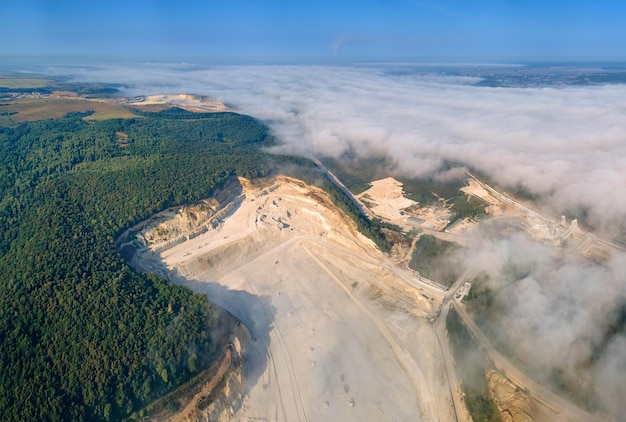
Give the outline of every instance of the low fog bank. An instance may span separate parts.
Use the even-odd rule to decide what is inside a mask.
[[[616,416],[626,414],[626,403],[622,400],[626,395],[626,331],[624,326],[626,315],[626,254],[617,252],[606,265],[599,265],[575,253],[565,252],[537,242],[523,233],[510,232],[503,236],[502,228],[489,227],[476,231],[468,248],[455,256],[452,264],[488,275],[483,285],[491,289],[491,304],[485,295],[467,306],[486,320],[481,323],[492,332],[495,344],[523,362],[537,380],[554,387],[563,387],[572,392],[577,399]]]
[[[577,213],[598,227],[606,227],[605,222],[626,223],[626,171],[626,118],[626,85],[572,86],[553,88],[494,88],[474,86],[478,78],[470,77],[412,74],[392,71],[394,67],[286,66],[237,66],[203,67],[192,65],[147,64],[139,67],[88,67],[70,69],[78,79],[126,83],[128,95],[187,92],[209,95],[267,122],[282,144],[276,151],[288,153],[327,155],[339,158],[346,154],[357,158],[385,156],[392,172],[403,176],[425,177],[441,174],[445,162],[459,163],[478,170],[506,188],[520,188],[540,196],[556,215]],[[55,69],[59,74],[69,69]]]

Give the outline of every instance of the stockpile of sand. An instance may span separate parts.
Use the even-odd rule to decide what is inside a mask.
[[[402,210],[417,205],[417,202],[404,197],[403,184],[391,177],[371,182],[371,187],[357,197],[369,206],[367,207],[376,215],[391,221],[403,219],[401,214]]]

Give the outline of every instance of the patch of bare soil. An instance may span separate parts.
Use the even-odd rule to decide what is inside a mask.
[[[127,100],[126,103],[133,106],[152,108],[160,106],[165,105],[175,106],[193,112],[220,112],[231,111],[224,103],[205,96],[190,94],[163,94],[161,95],[142,96]]]
[[[491,369],[487,373],[487,377],[489,384],[489,388],[494,398],[499,409],[504,422],[527,422],[554,421],[558,416],[557,412],[526,394],[525,392],[496,370]]]
[[[303,421],[308,420],[402,421],[407,420],[443,421],[453,419],[450,392],[432,325],[426,319],[437,302],[428,299],[424,292],[432,299],[439,293],[415,285],[411,273],[393,265],[369,240],[358,233],[353,223],[331,203],[324,192],[294,179],[279,177],[259,186],[240,178],[234,195],[227,195],[215,204],[204,222],[185,228],[186,220],[176,213],[143,229],[143,234],[163,227],[162,235],[143,239],[152,249],[138,247],[133,261],[138,268],[162,273],[172,280],[204,293],[243,322],[250,332],[252,338],[245,360],[246,374],[245,399],[233,420]],[[164,248],[158,247],[169,242],[171,232],[179,240]],[[199,226],[205,229],[195,236],[188,236],[186,231],[197,232]]]
[[[429,206],[421,207],[420,204],[404,196],[403,184],[391,177],[371,182],[371,187],[357,197],[374,215],[399,226],[405,230],[408,231],[414,228],[421,228],[437,230],[441,230],[448,225],[452,214],[448,206],[442,201],[443,205],[439,206]]]

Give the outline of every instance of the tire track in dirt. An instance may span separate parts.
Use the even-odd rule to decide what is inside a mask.
[[[302,413],[304,413],[304,420],[309,421],[299,383],[296,375],[291,356],[276,321],[274,319],[274,331],[283,355],[283,358],[287,364],[291,386],[291,390],[294,397],[294,402],[296,406],[299,421],[302,421],[300,407],[302,407]],[[280,384],[279,377],[277,371],[274,356],[268,343],[265,348],[268,352],[268,357],[271,361],[279,395],[282,412],[284,421],[289,421],[285,407],[285,402]],[[249,278],[245,278],[247,283],[253,292],[257,295],[261,295],[260,290],[254,281]],[[298,394],[300,406],[298,406],[298,401],[295,393],[296,389]]]
[[[415,395],[417,402],[421,404],[423,400],[432,403],[434,399],[428,390],[422,386],[418,378],[425,379],[423,372],[417,366],[412,358],[396,341],[386,327],[383,321],[373,313],[354,295],[352,291],[339,280],[335,275],[303,242],[302,246],[307,254],[318,266],[325,271],[338,286],[361,311],[366,317],[372,321],[387,343],[390,347],[396,359],[413,384]],[[420,416],[424,417],[425,414],[435,414],[431,411],[427,412],[422,411]],[[425,420],[430,422],[430,418]]]
[[[304,414],[304,420],[308,422],[309,420],[306,409],[297,373],[294,367],[292,358],[281,331],[275,321],[275,331],[288,368],[290,380],[292,385],[292,391],[294,395],[294,400],[297,404],[298,400],[301,406],[296,406],[298,413],[298,419],[301,420],[300,411]],[[295,396],[297,390],[297,399]],[[293,388],[294,385],[297,388]]]

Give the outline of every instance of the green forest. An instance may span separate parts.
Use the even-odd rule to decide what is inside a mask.
[[[210,364],[217,351],[210,334],[215,315],[205,297],[151,275],[138,274],[126,264],[114,245],[115,237],[132,224],[170,206],[189,203],[207,197],[233,173],[253,178],[269,173],[275,159],[258,149],[273,142],[265,126],[249,117],[230,113],[194,114],[176,109],[135,119],[85,122],[83,113],[70,113],[65,118],[24,123],[14,128],[0,128],[0,301],[0,420],[118,420],[180,385]]]
[[[431,235],[424,234],[420,236],[415,245],[411,259],[408,266],[425,277],[438,282],[448,287],[452,286],[459,275],[459,269],[445,260],[449,256],[460,248],[457,244],[439,239]]]

